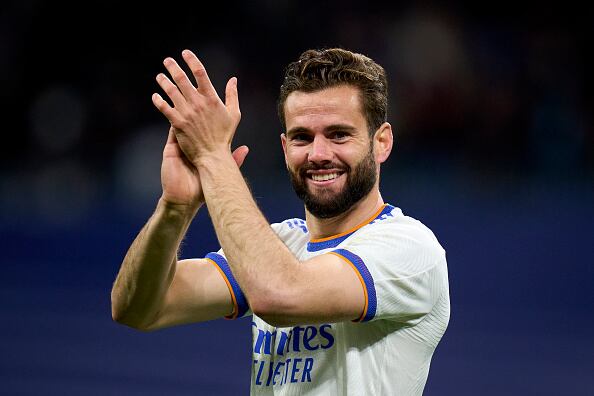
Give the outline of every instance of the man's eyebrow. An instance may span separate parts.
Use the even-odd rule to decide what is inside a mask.
[[[306,133],[310,131],[308,128],[298,126],[298,127],[291,128],[291,129],[286,132],[287,137],[288,136],[293,135],[300,133]]]
[[[329,132],[338,130],[345,131],[352,131],[356,130],[356,128],[350,125],[344,124],[334,124],[327,126],[324,130],[325,132]],[[307,133],[311,132],[311,130],[305,127],[298,126],[290,129],[286,133],[287,136],[294,135],[300,133]]]
[[[350,125],[344,124],[334,124],[325,128],[325,131],[333,131],[337,130],[346,131],[352,131],[356,130],[356,128]]]

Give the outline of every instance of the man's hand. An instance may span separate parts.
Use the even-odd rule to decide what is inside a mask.
[[[198,171],[194,165],[188,160],[179,146],[173,125],[169,131],[167,142],[163,151],[163,159],[161,169],[161,180],[163,192],[162,199],[169,204],[184,205],[196,209],[204,203],[204,197],[201,185]],[[249,151],[247,146],[239,146],[232,154],[235,161],[239,167],[242,165]]]
[[[200,153],[213,152],[219,149],[229,149],[232,139],[240,118],[236,81],[235,77],[228,81],[226,91],[226,104],[222,103],[210,81],[203,65],[191,51],[185,50],[182,54],[198,83],[198,88],[195,88],[185,73],[172,58],[165,58],[164,64],[171,75],[175,84],[164,74],[157,75],[157,81],[174,104],[173,108],[157,93],[153,94],[152,101],[159,111],[167,117],[171,124],[167,142],[164,149],[161,176],[163,192],[162,198],[165,202],[178,205],[186,205],[195,209],[205,202],[198,171],[195,165]],[[248,152],[247,146],[242,146],[233,151],[233,157],[238,166],[241,166]]]
[[[225,97],[226,103],[222,102],[212,84],[203,65],[191,51],[183,50],[182,55],[197,82],[197,89],[192,83],[186,74],[173,58],[166,58],[163,63],[172,78],[173,82],[164,74],[160,73],[156,79],[173,104],[173,108],[157,93],[153,94],[152,101],[159,111],[167,117],[171,124],[173,133],[179,147],[191,164],[196,165],[200,156],[230,149],[231,142],[241,117],[239,106],[237,88],[237,80],[234,76],[227,83]]]

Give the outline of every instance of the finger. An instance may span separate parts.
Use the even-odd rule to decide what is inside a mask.
[[[239,102],[238,96],[237,81],[237,77],[232,77],[227,83],[226,87],[225,96],[225,105],[229,111],[235,114],[240,115]]]
[[[178,143],[177,140],[175,133],[175,128],[172,126],[170,126],[167,142],[168,144],[171,143],[176,144]]]
[[[175,135],[173,127],[170,127],[166,144],[163,151],[163,155],[166,157],[183,157],[183,153],[180,148]]]
[[[177,111],[168,104],[158,93],[154,93],[151,98],[154,105],[169,121],[172,124],[178,123],[180,122]]]
[[[169,57],[163,61],[163,63],[175,83],[185,98],[188,100],[195,94],[196,90],[192,83],[186,74],[179,65],[173,58]]]
[[[176,85],[163,73],[159,73],[156,78],[156,80],[159,85],[171,100],[175,107],[181,107],[185,106],[186,100]]]
[[[204,95],[210,96],[217,95],[216,91],[209,78],[205,68],[201,61],[200,61],[192,51],[185,49],[187,50],[182,51],[182,55],[184,59],[191,71],[196,80],[198,87],[197,86],[198,91]]]
[[[233,157],[239,168],[240,167],[241,167],[246,157],[249,152],[249,148],[247,146],[243,145],[234,150],[232,154]]]

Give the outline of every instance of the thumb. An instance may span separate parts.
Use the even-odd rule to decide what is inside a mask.
[[[238,96],[237,81],[237,77],[232,77],[227,83],[225,91],[225,105],[229,111],[240,116],[239,101]]]
[[[240,167],[241,167],[246,157],[249,152],[249,148],[247,146],[243,145],[234,150],[232,154],[233,157],[239,168]]]

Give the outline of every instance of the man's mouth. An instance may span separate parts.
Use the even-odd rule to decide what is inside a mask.
[[[310,175],[313,180],[316,181],[326,181],[336,179],[340,174],[337,172],[333,172],[335,173],[321,174],[312,174]]]
[[[314,183],[320,186],[332,184],[343,175],[345,174],[345,170],[338,169],[326,169],[310,170],[306,171],[305,177],[310,180]]]

